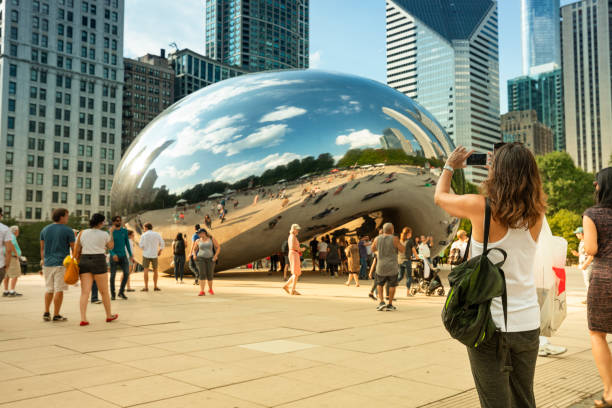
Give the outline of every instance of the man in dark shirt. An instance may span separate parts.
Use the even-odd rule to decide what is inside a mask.
[[[314,237],[309,243],[310,248],[311,252],[312,264],[312,270],[314,273],[315,269],[315,266],[317,262],[318,258],[318,241],[316,237]]]
[[[366,246],[369,244],[369,236],[362,236],[358,244],[359,253],[360,259],[360,266],[359,279],[362,280],[367,279],[368,275],[368,254]]]
[[[124,293],[129,275],[129,265],[130,259],[133,263],[133,256],[129,241],[127,228],[122,227],[122,218],[118,215],[111,218],[115,228],[113,232],[114,247],[109,251],[110,257],[110,283],[111,299],[115,301],[115,278],[118,265],[123,272],[118,295],[122,299],[127,300],[127,297]]]

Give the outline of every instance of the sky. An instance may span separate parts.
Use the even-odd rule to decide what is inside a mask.
[[[359,75],[386,83],[385,31],[385,0],[310,0],[310,67]],[[124,55],[132,58],[149,53],[159,53],[159,49],[164,48],[168,51],[174,49],[168,45],[174,41],[180,49],[189,48],[204,55],[204,0],[176,0],[171,8],[166,0],[126,0]],[[498,0],[499,24],[500,76],[500,107],[502,114],[507,111],[507,80],[522,75],[521,57],[520,0]],[[561,0],[562,6],[575,0]]]

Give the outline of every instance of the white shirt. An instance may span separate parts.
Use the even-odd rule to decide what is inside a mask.
[[[160,234],[152,230],[147,230],[141,237],[139,244],[140,247],[143,251],[143,257],[150,258],[158,258],[158,251],[164,248],[165,244]]]
[[[505,273],[507,297],[507,330],[504,326],[503,310],[501,297],[494,298],[490,308],[492,317],[496,326],[502,331],[515,332],[534,330],[540,327],[540,312],[533,270],[537,244],[533,239],[529,230],[517,229],[509,229],[505,237],[494,243],[489,243],[487,248],[503,248],[507,253],[507,258],[502,268]],[[482,255],[483,245],[472,238],[472,256]],[[503,259],[499,251],[491,251],[488,258],[493,262],[499,262]]]
[[[429,258],[431,254],[430,255],[430,250],[429,246],[425,243],[420,243],[418,246],[418,255],[424,258]]]
[[[322,241],[318,243],[318,252],[322,253],[323,252],[327,252],[328,246],[326,242]]]
[[[5,248],[4,246],[6,242],[11,242],[12,240],[12,233],[9,227],[8,227],[2,223],[0,223],[0,244],[2,248],[2,251],[0,251],[0,268],[3,268],[5,265]]]
[[[456,249],[458,248],[460,251],[460,255],[461,259],[463,259],[465,252],[467,248],[467,241],[465,242],[461,240],[458,240],[454,242],[451,247],[451,250]]]
[[[81,254],[85,255],[98,254],[105,254],[107,249],[106,245],[110,240],[110,235],[105,231],[98,229],[87,229],[82,231],[80,235],[80,244],[82,248]]]

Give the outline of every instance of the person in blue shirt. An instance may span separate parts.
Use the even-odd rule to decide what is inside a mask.
[[[114,247],[109,251],[110,257],[110,283],[111,299],[115,301],[115,279],[117,268],[121,267],[123,273],[119,290],[118,295],[122,299],[127,300],[127,296],[124,294],[129,275],[129,261],[133,262],[133,256],[131,247],[129,241],[127,228],[122,227],[122,220],[120,216],[117,215],[112,218],[112,222],[115,228],[113,232]]]

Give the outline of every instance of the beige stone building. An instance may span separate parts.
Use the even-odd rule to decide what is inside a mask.
[[[537,120],[537,114],[535,110],[526,110],[524,111],[515,111],[509,112],[501,116],[501,125],[503,142],[512,142],[516,141],[524,143],[535,155],[542,155],[554,151],[554,135],[552,129]]]

